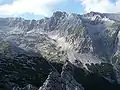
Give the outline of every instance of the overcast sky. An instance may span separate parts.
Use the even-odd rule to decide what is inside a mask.
[[[51,16],[54,11],[64,11],[72,13],[80,13],[80,14],[92,11],[100,12],[105,13],[111,13],[120,12],[120,0],[0,0],[0,17],[9,17],[13,16],[16,17],[21,17],[29,19],[40,19],[42,17],[47,17]]]

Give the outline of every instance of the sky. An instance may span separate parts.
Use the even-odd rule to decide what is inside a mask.
[[[51,16],[53,12],[58,11],[64,11],[70,13],[77,13],[81,14],[86,13],[92,11],[104,13],[119,13],[120,11],[120,0],[0,0],[0,17],[22,17],[26,19],[40,19],[44,17],[49,17]]]

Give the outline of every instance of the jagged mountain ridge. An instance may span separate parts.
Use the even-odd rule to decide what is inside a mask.
[[[119,83],[120,82],[120,78],[119,53],[119,23],[120,19],[119,14],[108,14],[104,13],[92,12],[82,15],[76,14],[69,14],[65,12],[59,12],[59,11],[54,13],[52,17],[39,20],[26,20],[22,18],[1,18],[0,21],[0,32],[1,40],[12,43],[13,44],[26,51],[40,53],[50,61],[59,63],[63,63],[67,60],[68,60],[73,64],[78,67],[83,68],[85,67],[86,69],[91,71],[94,73],[96,70],[102,68],[106,70],[104,71],[105,70],[99,72],[99,70],[95,73],[98,73],[103,77],[110,81],[111,82],[115,82]],[[103,67],[94,66],[94,64],[100,64],[103,63],[107,63],[113,65],[113,70],[110,70]],[[93,70],[91,70],[89,66],[87,65],[91,65],[91,69],[93,66]],[[113,71],[111,75],[109,72]],[[115,77],[113,74],[116,74]],[[95,67],[95,71],[94,70]]]
[[[52,42],[51,40],[51,43],[56,44],[61,47],[61,43],[63,49],[67,49],[74,48],[79,52],[83,54],[83,53],[90,52],[90,55],[88,56],[92,57],[91,52],[101,57],[109,59],[107,56],[109,57],[116,52],[115,47],[117,46],[111,46],[103,45],[105,41],[106,42],[109,44],[118,42],[116,40],[116,39],[119,29],[118,27],[113,25],[115,21],[115,19],[110,18],[109,15],[95,12],[91,12],[87,14],[83,15],[72,14],[68,14],[65,12],[55,12],[51,18],[47,18],[36,21],[37,20],[25,20],[21,18],[15,18],[17,19],[11,18],[8,21],[8,25],[12,30],[8,29],[11,31],[7,33],[7,38],[5,38],[6,40],[14,42],[14,43],[19,45],[20,47],[23,46],[22,48],[25,48],[24,45],[26,42],[26,41],[31,43],[36,41],[37,42],[39,41],[35,39],[43,36],[40,35],[45,35],[45,39],[47,37],[53,39],[54,39]],[[102,44],[103,47],[98,46],[99,40]],[[32,50],[33,49],[34,49],[36,48],[35,47],[39,47],[41,46],[30,45],[33,46]],[[73,59],[77,58],[78,55],[73,55]],[[99,51],[102,47],[104,50],[105,48],[108,50],[100,51]],[[112,40],[113,36],[115,37],[115,40]],[[29,45],[27,49],[30,47],[31,50],[31,47]],[[65,45],[62,44],[64,41]],[[84,44],[84,43],[89,43],[85,45]],[[66,45],[70,47],[65,47]],[[97,59],[94,56],[92,59],[94,58]],[[100,38],[101,39],[103,40],[100,41]],[[107,49],[107,47],[111,47],[109,48]],[[70,55],[67,56],[71,56],[71,52]],[[54,41],[54,40],[56,40],[56,42]],[[101,52],[103,52],[102,53],[98,53]],[[49,39],[47,40],[50,41]],[[43,40],[38,40],[41,41]],[[38,50],[38,48],[37,49],[35,50]],[[106,53],[109,52],[111,53]],[[116,33],[116,37],[115,35]],[[29,38],[29,42],[28,40]]]

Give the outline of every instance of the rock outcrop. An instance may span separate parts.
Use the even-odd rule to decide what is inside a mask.
[[[62,70],[61,75],[56,71],[55,72],[51,72],[48,77],[46,81],[45,82],[42,87],[39,88],[39,90],[84,90],[84,88],[80,85],[82,84],[77,83],[75,79],[73,77],[73,73],[74,73],[73,69],[75,68],[73,66],[68,60],[65,65],[64,65]]]
[[[28,85],[23,88],[17,87],[13,87],[13,89],[11,90],[39,90],[37,88],[32,86],[33,85],[28,84],[30,85]]]

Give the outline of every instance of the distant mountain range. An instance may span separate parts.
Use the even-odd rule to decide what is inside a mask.
[[[54,12],[52,17],[39,20],[26,20],[22,18],[0,18],[0,79],[1,77],[0,84],[0,90],[120,90],[120,32],[119,34],[120,28],[120,13],[106,13],[92,12],[85,14],[81,15],[73,13],[69,14],[65,12],[56,11],[58,12]]]

